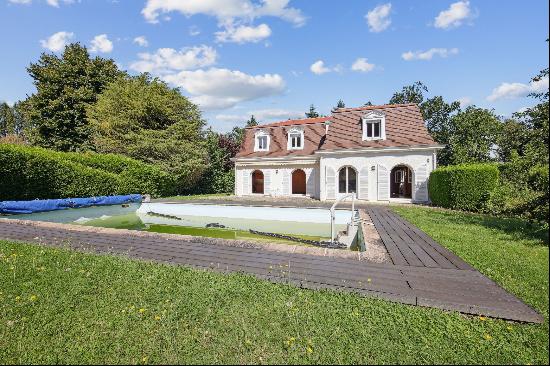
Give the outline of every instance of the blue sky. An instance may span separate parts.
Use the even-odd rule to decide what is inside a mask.
[[[536,84],[530,83],[530,78],[548,65],[548,0],[536,0],[520,2],[489,0],[413,1],[205,0],[0,0],[0,38],[3,52],[0,71],[0,100],[14,102],[33,92],[34,88],[26,70],[30,62],[37,60],[41,52],[58,52],[67,42],[78,41],[89,47],[93,54],[112,58],[123,68],[133,74],[146,70],[179,88],[203,109],[205,118],[215,130],[226,131],[235,125],[241,125],[252,112],[262,121],[282,120],[299,116],[313,103],[321,113],[327,114],[340,98],[349,106],[358,106],[368,101],[382,105],[404,85],[420,80],[430,88],[430,95],[442,95],[447,99],[494,109],[504,117],[534,103],[527,95],[529,91],[548,89],[548,79]]]

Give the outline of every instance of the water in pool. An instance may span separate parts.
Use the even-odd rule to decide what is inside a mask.
[[[65,210],[21,215],[7,216],[11,218],[73,224],[102,227],[160,232],[233,239],[262,238],[266,237],[250,233],[250,229],[258,231],[287,234],[313,240],[325,240],[330,237],[330,211],[326,209],[316,209],[264,207],[257,207],[222,205],[144,203],[124,206],[118,205]],[[351,210],[336,210],[336,230],[343,230],[351,218]]]

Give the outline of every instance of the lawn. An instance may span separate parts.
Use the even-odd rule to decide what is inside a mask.
[[[530,325],[473,317],[431,309],[408,306],[336,292],[303,290],[290,286],[273,284],[240,274],[227,275],[106,256],[100,256],[0,241],[0,363],[300,363],[516,363],[526,364],[548,363],[548,245],[534,229],[521,224],[487,217],[420,208],[399,207],[395,210],[417,224],[435,238],[543,313],[546,320],[543,325]]]

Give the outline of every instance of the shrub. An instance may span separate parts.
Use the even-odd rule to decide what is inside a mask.
[[[167,174],[151,166],[122,157],[93,154],[62,153],[35,147],[30,147],[7,144],[0,144],[0,200],[20,200],[75,197],[138,193],[149,193],[155,196],[167,194],[171,194],[172,184]]]
[[[431,201],[436,205],[442,207],[470,211],[479,211],[484,209],[499,181],[499,170],[494,164],[466,164],[464,165],[450,166],[437,169],[431,173],[429,183],[429,193]]]

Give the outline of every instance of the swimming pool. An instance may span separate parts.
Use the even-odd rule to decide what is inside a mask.
[[[322,238],[330,238],[330,209],[314,208],[263,207],[255,206],[170,203],[142,203],[136,204],[94,207],[8,216],[6,218],[106,227],[136,230],[161,231],[161,229],[171,227],[202,228],[207,235],[209,230],[217,235],[224,230],[234,230],[245,233],[251,230],[265,232]],[[344,230],[351,219],[351,210],[336,210],[335,215],[336,230]]]

